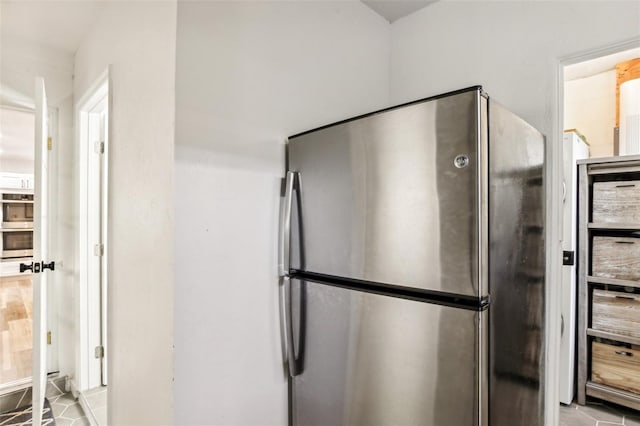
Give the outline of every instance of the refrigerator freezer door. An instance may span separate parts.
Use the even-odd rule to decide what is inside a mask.
[[[485,101],[478,88],[453,95],[408,105],[292,137],[288,146],[289,171],[299,172],[292,226],[291,268],[304,271],[475,297],[487,295],[486,283],[479,278],[480,228],[487,209],[480,202],[486,183],[482,176],[486,140],[480,136],[480,102]]]
[[[489,104],[490,131],[490,211],[489,224],[490,236],[489,277],[491,299],[490,318],[489,380],[490,386],[490,418],[492,426],[543,426],[544,398],[545,263],[544,238],[545,221],[543,168],[544,156],[544,137],[531,126],[492,100]]]
[[[300,374],[292,378],[292,421],[295,426],[359,426],[417,425],[430,426],[467,426],[487,425],[484,369],[480,368],[486,348],[481,332],[487,313],[442,306],[293,279],[292,283],[293,319],[295,347]]]

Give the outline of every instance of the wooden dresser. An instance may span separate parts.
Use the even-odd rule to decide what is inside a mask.
[[[579,190],[578,227],[579,242],[578,249],[578,376],[577,385],[578,403],[585,405],[587,395],[640,410],[640,156],[602,158],[578,161]]]

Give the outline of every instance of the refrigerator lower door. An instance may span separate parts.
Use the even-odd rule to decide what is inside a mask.
[[[488,313],[437,305],[292,279],[292,321],[299,374],[292,378],[291,410],[292,424],[298,426],[381,425],[466,426],[487,424],[487,403],[485,371],[482,367],[486,350],[485,322]]]

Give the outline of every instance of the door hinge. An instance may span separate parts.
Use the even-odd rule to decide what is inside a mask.
[[[52,335],[51,331],[48,331],[47,334],[47,345],[51,345],[52,339]]]
[[[49,137],[47,139],[47,148],[50,152],[52,149],[52,139],[53,138]]]
[[[104,153],[104,149],[105,145],[104,141],[96,141],[94,144],[94,152],[98,154],[100,154]]]
[[[104,347],[102,346],[96,346],[94,350],[94,355],[96,359],[100,359],[104,357]]]
[[[100,257],[104,255],[104,244],[95,244],[94,247],[94,255]]]

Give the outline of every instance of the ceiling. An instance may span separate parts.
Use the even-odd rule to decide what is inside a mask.
[[[37,0],[33,1],[15,0],[1,0],[0,5],[0,35],[12,35],[33,42],[56,48],[72,54],[78,49],[82,41],[104,6],[105,1],[49,0]]]
[[[97,18],[107,1],[87,0],[83,1],[73,0],[36,0],[32,1],[16,0],[1,0],[0,5],[0,35],[11,35],[37,43],[60,49],[72,54],[78,49],[84,37]],[[435,1],[417,0],[361,0],[365,4],[390,22],[397,20],[427,6]]]
[[[413,13],[436,1],[414,0],[362,0],[362,2],[379,14],[391,23],[403,17]]]
[[[640,48],[638,48],[600,57],[594,59],[564,67],[564,80],[568,81],[588,77],[607,71],[615,69],[617,63],[640,57]]]

